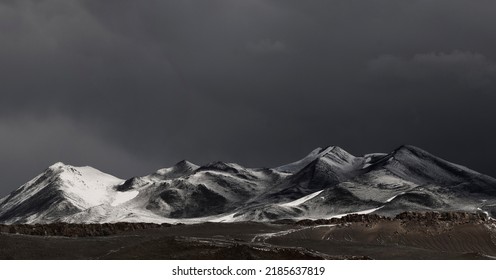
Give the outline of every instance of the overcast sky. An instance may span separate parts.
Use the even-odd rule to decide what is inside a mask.
[[[123,178],[146,174],[184,159],[200,164],[218,160],[233,162],[252,167],[272,167],[298,159],[317,147],[337,145],[356,155],[373,152],[388,152],[403,144],[412,144],[444,158],[495,177],[496,138],[496,1],[490,0],[321,0],[308,1],[274,0],[177,1],[93,0],[0,0],[0,195],[5,195],[58,161],[74,165],[89,165]]]

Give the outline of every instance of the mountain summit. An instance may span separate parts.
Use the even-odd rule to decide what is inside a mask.
[[[200,222],[265,221],[280,219],[314,219],[338,217],[352,213],[375,213],[390,216],[406,211],[461,211],[483,212],[492,217],[496,217],[496,180],[462,166],[448,162],[414,146],[402,146],[389,153],[377,153],[355,156],[336,146],[316,149],[300,160],[275,168],[246,168],[234,163],[214,162],[201,167],[184,160],[171,167],[157,170],[149,175],[123,180],[90,167],[76,167],[57,162],[30,181],[0,200],[0,223],[41,223],[64,222],[76,223],[133,222],[173,223],[177,222],[190,223]]]

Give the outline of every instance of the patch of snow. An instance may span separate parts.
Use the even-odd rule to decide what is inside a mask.
[[[287,203],[279,204],[279,206],[286,207],[295,207],[300,205],[313,198],[317,196],[323,192],[323,190],[321,190],[305,196],[293,201]]]
[[[365,169],[371,166],[372,164],[371,162],[373,158],[377,158],[386,156],[388,154],[382,153],[370,153],[372,154],[367,154],[363,156],[364,160],[363,163],[364,163],[361,169]]]
[[[306,228],[300,228],[298,229],[293,229],[282,231],[270,233],[260,234],[255,236],[251,241],[252,242],[264,242],[268,239],[275,237],[277,237],[287,235],[304,229]]]
[[[234,213],[219,217],[220,218],[209,219],[210,222],[215,222],[224,223],[235,222],[237,219],[233,217],[238,213],[236,212]]]
[[[337,225],[335,224],[329,224],[327,225],[320,225],[312,226],[312,228],[317,228],[330,227],[334,227]]]
[[[173,171],[174,169],[174,167],[169,167],[167,168],[163,168],[156,171],[155,174],[160,175],[165,175]]]
[[[332,216],[327,219],[334,218],[341,218],[348,215],[355,214],[359,214],[363,215],[372,213],[384,207],[385,206],[382,206],[377,208],[365,210],[356,212],[348,213],[337,215]]]
[[[251,241],[252,242],[261,242],[266,243],[264,242],[271,238],[283,236],[297,232],[311,228],[312,229],[316,228],[329,227],[333,227],[337,226],[334,224],[330,224],[332,225],[320,225],[305,227],[300,228],[292,229],[276,232],[260,234],[256,235]]]
[[[124,192],[116,192],[116,194],[112,203],[111,202],[111,206],[116,206],[124,203],[136,197],[139,193],[138,191],[134,190],[130,191]]]
[[[91,167],[80,167],[64,166],[64,171],[59,174],[59,178],[63,183],[59,188],[64,191],[65,196],[75,205],[80,208],[84,209],[102,204],[106,204],[112,201],[114,191],[112,187],[123,183],[123,180],[102,172]]]
[[[100,205],[98,206],[92,207],[73,215],[62,218],[59,221],[71,223],[105,223],[128,222],[135,222],[158,223],[156,224],[165,223],[178,223],[180,220],[162,217],[144,209],[120,207],[114,207],[107,205]]]
[[[390,202],[398,196],[401,195],[405,194],[405,192],[401,192],[403,193],[400,193],[386,200],[385,203],[389,203]]]
[[[487,219],[494,220],[496,219],[493,219],[489,213],[489,212],[483,210],[479,207],[478,206],[477,210],[482,212],[489,218]]]

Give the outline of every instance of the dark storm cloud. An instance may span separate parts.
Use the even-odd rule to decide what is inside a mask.
[[[481,54],[469,52],[454,51],[450,53],[437,53],[417,54],[410,58],[404,58],[391,55],[384,55],[370,61],[368,70],[373,73],[370,77],[374,80],[385,83],[388,86],[387,82],[394,83],[401,81],[401,85],[407,87],[414,87],[423,86],[427,83],[432,86],[450,84],[454,90],[444,93],[450,95],[456,88],[469,89],[473,90],[465,92],[472,95],[484,92],[488,94],[493,94],[492,90],[496,88],[496,63]]]
[[[120,1],[21,0],[17,1],[0,1],[0,126],[2,138],[2,167],[27,165],[4,175],[2,190],[9,190],[53,161],[92,165],[124,177],[171,164],[184,158],[200,163],[216,160],[234,161],[251,166],[272,166],[298,158],[317,146],[336,144],[356,154],[377,151],[388,151],[403,143],[418,145],[436,154],[486,173],[496,175],[490,160],[496,153],[493,147],[496,113],[492,108],[495,103],[496,19],[496,2],[487,0],[473,1],[452,0],[428,1],[271,1],[267,0],[183,1]],[[82,143],[79,139],[92,139]]]
[[[268,39],[266,39],[256,42],[250,42],[247,46],[247,50],[254,53],[255,54],[261,54],[280,53],[284,53],[288,50],[287,49],[286,45],[282,42],[278,41],[272,41]]]

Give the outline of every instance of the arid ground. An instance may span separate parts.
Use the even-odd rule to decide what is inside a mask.
[[[189,225],[149,224],[133,224],[129,223],[84,225],[78,224],[18,225],[0,225],[0,259],[491,259],[496,258],[496,221],[487,219],[484,215],[459,212],[453,213],[421,213],[405,212],[393,218],[388,218],[375,215],[351,215],[340,219],[291,221],[286,220],[269,223],[206,223]]]

